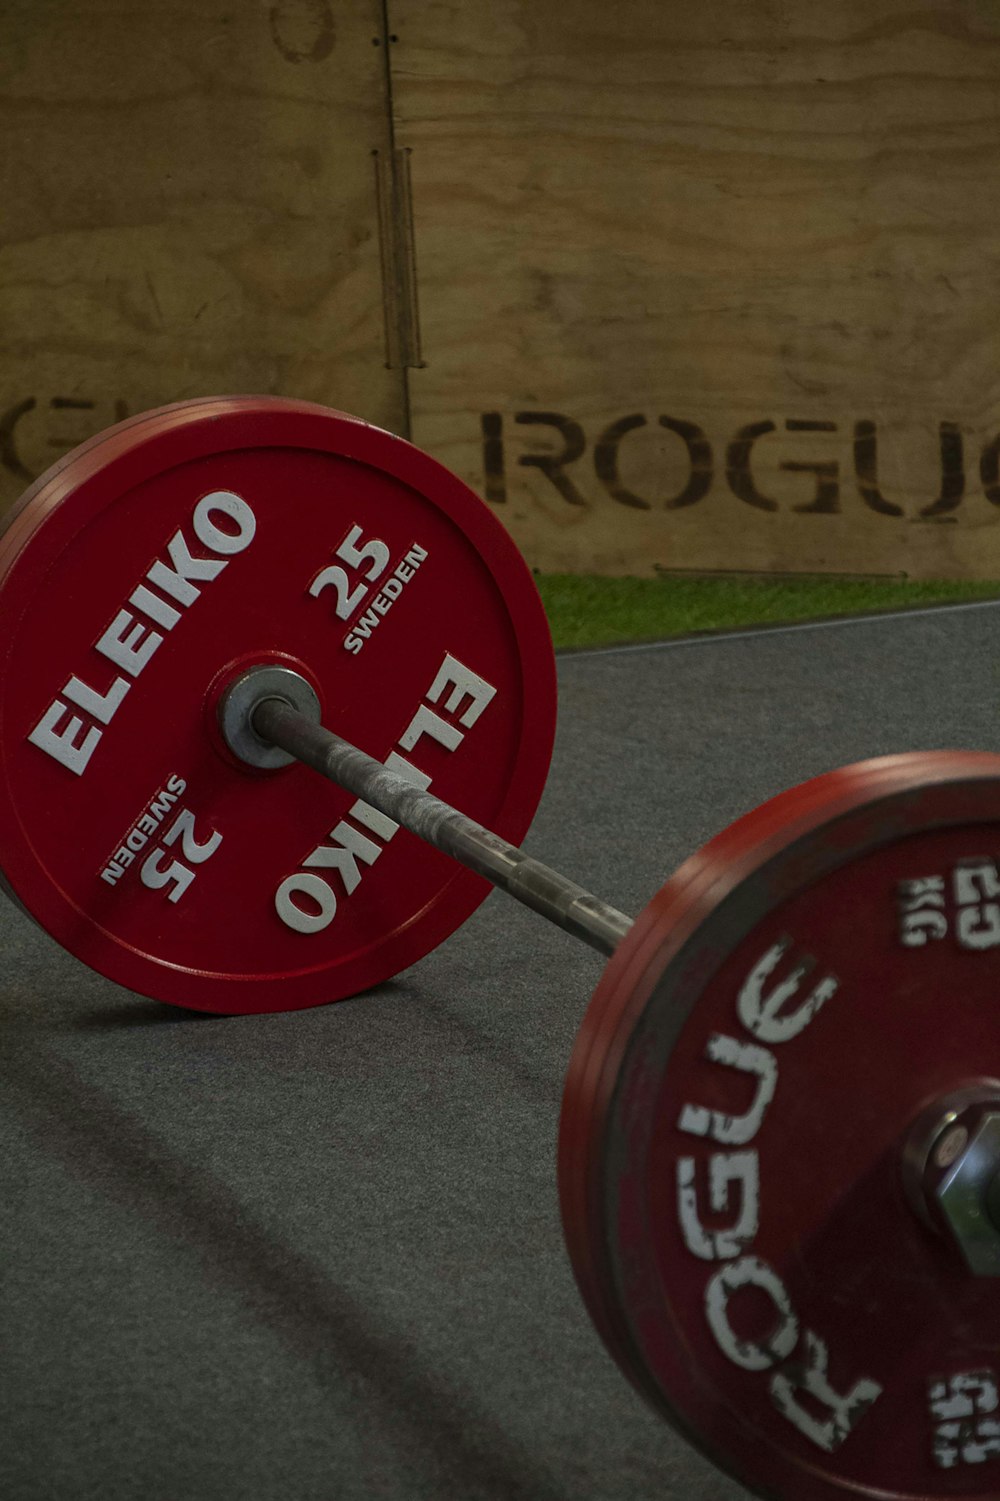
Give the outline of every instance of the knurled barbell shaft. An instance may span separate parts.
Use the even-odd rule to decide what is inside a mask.
[[[403,777],[279,699],[266,698],[252,710],[253,732],[367,803],[404,828],[483,877],[541,915],[605,955],[610,955],[631,927],[632,919]]]

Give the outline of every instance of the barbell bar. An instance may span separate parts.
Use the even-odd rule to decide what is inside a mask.
[[[239,735],[223,729],[231,749],[247,758],[246,731],[266,747],[275,746],[361,799],[368,805],[604,955],[611,955],[632,924],[630,918],[549,867],[403,777],[309,717],[292,702],[278,696],[265,668],[265,686],[257,687],[259,673],[251,669],[228,692],[221,709],[224,728],[237,699],[250,705]],[[299,691],[309,686],[300,678]]]

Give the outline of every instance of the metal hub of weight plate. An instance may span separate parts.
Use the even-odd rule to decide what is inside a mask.
[[[560,1192],[568,1247],[585,1301],[611,1352],[640,1391],[717,1463],[762,1494],[794,1501],[845,1501],[848,1496],[994,1498],[1000,1489],[1000,1181],[992,1136],[987,1183],[973,1210],[975,1235],[992,1239],[993,1272],[976,1276],[940,1225],[914,1210],[906,1161],[915,1126],[955,1094],[1000,1101],[996,1016],[1000,955],[1000,756],[972,753],[929,753],[887,758],[829,774],[783,794],[738,822],[681,868],[642,913],[607,965],[584,1020],[569,1068],[560,1127]],[[953,1158],[969,1134],[962,1125],[940,1137],[938,1175],[954,1176]]]
[[[514,841],[525,833],[544,785],[554,733],[555,677],[548,628],[529,573],[500,523],[461,482],[429,457],[379,429],[312,404],[272,398],[222,398],[183,403],[131,419],[83,445],[34,484],[0,535],[0,844],[7,888],[70,951],[120,984],[166,1001],[218,1013],[285,1010],[334,1000],[372,986],[418,960],[451,933],[487,895],[488,885],[299,764],[252,770],[228,751],[217,723],[220,699],[248,664],[290,668],[314,691],[325,723]]]

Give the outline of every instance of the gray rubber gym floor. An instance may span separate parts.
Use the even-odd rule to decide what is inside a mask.
[[[278,1017],[203,1019],[128,995],[79,966],[5,901],[0,909],[2,1303],[0,1307],[0,1494],[8,1501],[353,1501],[353,1497],[732,1501],[745,1495],[647,1410],[605,1353],[579,1302],[562,1244],[555,1189],[554,1142],[564,1065],[601,962],[590,951],[496,892],[443,948],[395,982],[349,1003]],[[636,910],[683,857],[736,816],[788,785],[845,762],[903,749],[996,746],[1000,696],[1000,609],[984,606],[561,658],[560,728],[550,781],[527,848],[625,909]]]

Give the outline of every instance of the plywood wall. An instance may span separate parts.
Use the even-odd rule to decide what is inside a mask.
[[[526,0],[390,0],[396,140],[411,153],[423,368],[411,371],[412,434],[487,496],[535,565],[578,570],[755,569],[1000,577],[1000,7],[977,0],[700,0],[696,6],[652,0],[584,0],[544,5]]]
[[[0,149],[0,509],[66,448],[124,414],[190,395],[278,391],[341,406],[399,431],[405,425],[403,371],[387,368],[375,169],[390,161],[383,8],[376,0],[157,0],[157,4],[107,0],[7,0],[0,65],[3,134]]]
[[[232,390],[292,393],[356,411],[427,446],[486,496],[536,566],[585,570],[821,570],[925,576],[1000,575],[1000,8],[978,0],[700,0],[581,0],[544,6],[524,0],[250,0],[166,0],[154,7],[109,0],[9,0],[0,55],[0,191],[0,509],[62,450],[121,415],[179,397]]]

